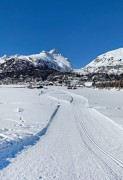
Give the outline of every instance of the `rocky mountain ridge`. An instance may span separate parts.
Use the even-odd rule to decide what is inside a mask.
[[[26,77],[26,79],[33,78],[39,78],[46,79],[48,75],[54,72],[71,72],[72,70],[72,66],[68,59],[64,57],[55,49],[52,50],[48,52],[46,51],[42,51],[41,53],[27,56],[28,55],[18,55],[10,56],[4,55],[4,56],[0,58],[0,80],[7,78],[18,79],[18,80],[22,79],[22,82]]]
[[[116,75],[121,75],[123,72],[123,48],[121,48],[111,51],[108,52],[101,55],[96,58],[91,62],[83,68],[79,69],[80,70],[75,70],[75,72],[79,72],[77,73],[85,75],[98,73],[99,74]]]

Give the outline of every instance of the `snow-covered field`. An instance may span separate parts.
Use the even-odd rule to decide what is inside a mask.
[[[113,91],[82,88],[74,90],[69,90],[64,87],[49,87],[46,89],[29,89],[21,87],[17,88],[16,86],[10,88],[4,86],[0,88],[0,180],[32,180],[45,179],[50,180],[54,179],[63,180],[83,180],[87,179],[88,180],[92,179],[96,180],[115,179],[123,179],[123,103],[122,99],[123,95],[123,91]]]

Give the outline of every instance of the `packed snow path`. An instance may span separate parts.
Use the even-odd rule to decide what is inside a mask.
[[[79,179],[83,180],[87,179],[88,180],[92,179],[97,180],[104,179],[109,179],[114,180],[119,179],[123,179],[123,131],[118,127],[114,124],[110,122],[107,118],[103,116],[89,107],[88,101],[84,98],[80,96],[63,91],[49,93],[48,96],[59,103],[61,104],[57,112],[49,126],[45,135],[41,137],[39,141],[35,145],[30,147],[26,150],[24,150],[17,157],[12,159],[10,165],[0,172],[0,179],[5,180],[23,180],[21,179],[31,180],[46,179],[50,180],[54,179],[67,180],[75,180]]]

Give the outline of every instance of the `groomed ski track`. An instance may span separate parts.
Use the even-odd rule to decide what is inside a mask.
[[[16,157],[12,159],[10,164],[5,169],[0,172],[0,179],[3,180],[24,180],[22,179],[31,180],[45,179],[50,180],[54,179],[65,180],[92,180],[90,179],[99,180],[123,180],[123,158],[120,153],[116,152],[122,151],[123,145],[123,131],[113,124],[100,114],[89,107],[88,101],[83,97],[68,92],[62,91],[58,93],[66,93],[66,95],[70,96],[70,100],[60,99],[58,103],[60,104],[59,108],[57,112],[50,123],[46,132],[39,140],[34,146],[30,146],[29,148],[24,150]],[[54,102],[58,100],[53,97],[52,94],[48,94],[49,98],[53,98]]]

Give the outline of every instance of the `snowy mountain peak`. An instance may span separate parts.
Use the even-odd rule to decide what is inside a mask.
[[[123,48],[120,48],[112,51],[110,51],[99,56],[86,66],[87,67],[99,67],[97,68],[104,66],[104,67],[111,66],[109,67],[114,67],[118,65],[123,65]]]
[[[123,58],[123,48],[118,48],[120,49],[113,50],[99,56],[97,57],[101,58],[105,56],[107,58],[111,58],[112,57],[116,59],[114,60],[118,59],[122,58],[121,59]]]
[[[50,54],[54,54],[59,55],[60,54],[58,50],[54,49],[53,49],[49,51]]]
[[[6,60],[6,59],[10,57],[6,55],[5,55],[1,58]]]
[[[123,48],[118,48],[120,49],[113,50],[108,52],[101,55],[100,55],[87,65],[83,68],[79,70],[76,70],[77,73],[77,71],[82,74],[97,73],[114,74],[122,74],[123,72]]]
[[[62,72],[70,71],[72,70],[72,66],[68,60],[64,57],[55,49],[52,50],[48,52],[46,51],[42,51],[42,52],[38,54],[28,55],[19,55],[17,54],[9,57],[7,56],[6,55],[0,58],[0,66],[5,67],[1,64],[4,64],[9,61],[9,63],[6,64],[6,70],[7,72],[7,67],[11,65],[11,67],[9,67],[9,72],[11,68],[11,72],[13,70],[13,66],[16,70],[17,69],[19,68],[17,64],[18,63],[20,67],[20,63],[22,65],[21,69],[23,70],[23,66],[26,70],[26,65],[23,64],[30,64],[30,68],[31,67],[42,69],[51,69],[56,70]],[[15,61],[16,63],[16,67],[14,67],[15,65]],[[1,72],[3,71],[2,69]],[[11,63],[10,62],[11,61]]]

